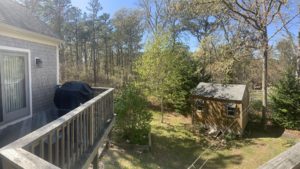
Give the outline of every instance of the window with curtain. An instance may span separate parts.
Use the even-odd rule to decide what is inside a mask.
[[[25,57],[21,54],[10,52],[0,52],[0,76],[1,81],[0,88],[1,86],[0,97],[0,102],[1,100],[0,107],[2,112],[1,114],[5,113],[8,114],[17,110],[19,110],[26,107],[26,82],[25,61]]]

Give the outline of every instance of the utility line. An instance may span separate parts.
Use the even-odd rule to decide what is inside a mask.
[[[232,127],[235,122],[238,122],[236,118],[225,130],[219,130],[218,134],[219,133],[221,132],[221,135],[217,136],[215,140],[216,141],[220,141],[220,137],[224,136],[225,133]],[[196,168],[195,165],[201,158],[204,153],[210,149],[213,145],[210,145],[206,150],[201,153],[200,154],[196,160],[186,169],[189,169]],[[250,109],[251,109],[250,105],[243,111],[245,112],[243,116],[243,118],[248,114]],[[202,169],[206,164],[209,160],[209,158],[205,160],[201,165],[199,169]],[[217,145],[217,149],[216,147],[215,151],[219,150],[220,146],[221,148],[221,142]],[[227,136],[229,133],[226,135]]]

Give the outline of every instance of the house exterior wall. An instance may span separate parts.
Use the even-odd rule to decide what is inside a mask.
[[[53,101],[55,89],[57,82],[57,47],[43,44],[36,43],[28,41],[18,39],[2,36],[0,36],[0,46],[4,46],[18,48],[26,49],[30,50],[31,54],[31,67],[29,70],[31,71],[32,97],[32,110],[33,114],[37,113],[51,109],[54,105]],[[43,62],[41,67],[38,67],[35,63],[35,57],[39,57]]]
[[[194,121],[195,123],[199,123],[205,127],[215,129],[215,130],[226,129],[230,126],[231,126],[229,129],[230,131],[238,134],[242,134],[243,132],[246,120],[244,120],[242,102],[237,102],[225,101],[210,99],[195,96],[192,98],[196,99],[200,99],[204,100],[205,106],[204,111],[200,112],[195,108],[194,109]],[[233,103],[237,104],[237,112],[235,117],[231,117],[227,115],[227,111],[225,107],[226,103]],[[233,123],[235,119],[238,122]]]

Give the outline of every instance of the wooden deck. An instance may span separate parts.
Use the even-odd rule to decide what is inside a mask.
[[[94,88],[96,92],[100,93],[99,95],[60,118],[31,133],[0,149],[0,155],[2,162],[2,167],[6,169],[18,168],[31,169],[40,169],[45,168],[50,169],[67,168],[88,168],[90,164],[98,159],[98,150],[105,142],[110,132],[115,121],[113,107],[113,88]]]
[[[261,169],[300,169],[300,143],[297,143],[297,144],[290,148],[286,151],[280,154],[263,165],[258,168]]]

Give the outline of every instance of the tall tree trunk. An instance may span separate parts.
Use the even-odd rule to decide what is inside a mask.
[[[76,66],[78,71],[79,69],[79,64],[80,60],[79,55],[79,43],[77,39],[76,42]]]
[[[115,52],[111,51],[111,63],[110,67],[111,65],[110,69],[111,67],[111,73],[113,77],[115,74],[115,64],[114,57],[114,53]]]
[[[94,55],[93,53],[93,72],[94,82],[94,86],[98,85],[97,84],[97,76],[96,67],[97,67],[96,60],[96,56],[95,58],[96,54],[95,56],[95,51],[93,51]]]
[[[300,78],[300,33],[299,31],[298,38],[298,51],[296,65],[296,77],[299,78]]]
[[[262,83],[262,97],[263,95],[262,102],[263,103],[262,110],[262,124],[266,125],[266,114],[268,110],[267,96],[268,78],[268,52],[269,48],[268,41],[267,28],[265,27],[264,31],[262,37],[263,35],[263,66]]]
[[[84,53],[85,67],[85,73],[88,74],[88,64],[87,57],[88,59],[87,48],[87,44],[85,40],[84,45]]]
[[[106,36],[105,39],[105,68],[106,80],[108,84],[109,79],[108,72],[109,72],[108,67],[108,42]]]
[[[94,82],[94,86],[97,86],[97,70],[98,64],[97,66],[96,51],[96,36],[95,23],[95,19],[93,19],[93,36],[92,49],[93,65],[93,70]]]
[[[161,96],[161,123],[165,122],[164,121],[164,108],[163,103],[163,99]]]
[[[60,65],[59,63],[61,75],[61,80],[64,81],[65,79],[65,72],[66,74],[65,69],[66,66],[65,61],[65,49],[64,44],[62,44],[59,51],[60,61],[59,60]]]

